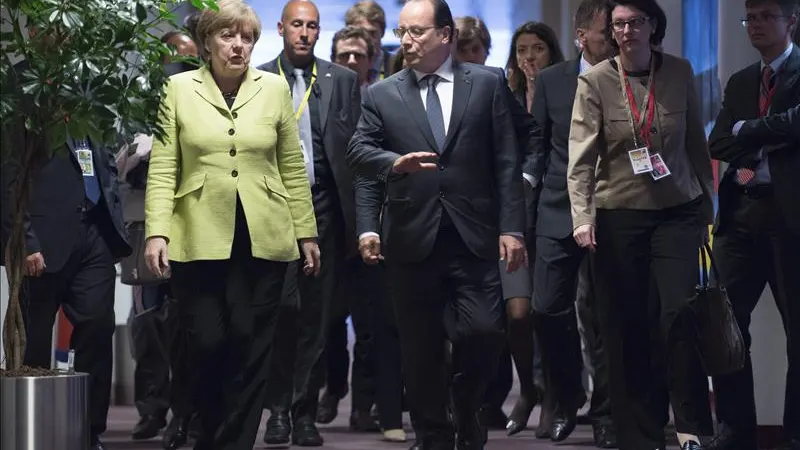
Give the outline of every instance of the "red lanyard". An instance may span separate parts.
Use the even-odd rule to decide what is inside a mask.
[[[649,94],[647,99],[646,111],[646,119],[642,125],[641,115],[635,99],[633,91],[628,80],[627,74],[624,78],[626,92],[634,123],[638,125],[640,129],[638,131],[649,149],[651,146],[651,130],[654,122],[655,110],[655,82],[651,80],[649,88]]]

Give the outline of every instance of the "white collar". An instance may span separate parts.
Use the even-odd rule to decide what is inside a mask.
[[[453,82],[454,76],[452,56],[448,56],[444,63],[433,73],[437,75],[443,79],[449,82]],[[422,80],[426,76],[431,74],[421,72],[413,68],[413,70],[418,80]]]

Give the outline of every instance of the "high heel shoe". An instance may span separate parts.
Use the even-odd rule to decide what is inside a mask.
[[[506,427],[507,435],[510,436],[517,434],[527,428],[527,424],[531,414],[539,400],[535,397],[529,400],[524,396],[520,396],[514,406],[508,420]]]

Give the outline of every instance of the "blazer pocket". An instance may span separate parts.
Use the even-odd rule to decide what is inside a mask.
[[[175,199],[181,198],[191,193],[201,189],[204,185],[206,178],[206,173],[197,173],[190,176],[184,181],[182,182],[174,196]]]
[[[282,182],[278,182],[280,181],[270,179],[268,175],[264,175],[264,178],[267,189],[271,192],[287,199],[291,198]]]

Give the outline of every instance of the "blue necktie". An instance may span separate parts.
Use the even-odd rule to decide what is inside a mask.
[[[440,100],[436,90],[436,84],[440,81],[440,77],[435,74],[431,74],[424,77],[422,81],[427,82],[428,88],[426,98],[426,111],[428,119],[433,135],[438,147],[439,151],[443,150],[446,135],[442,108]]]
[[[94,173],[90,175],[83,174],[83,179],[86,198],[94,205],[98,204],[101,194],[100,185],[96,173],[96,167],[94,167],[94,159],[93,162]],[[76,153],[80,150],[92,150],[87,140],[76,140],[76,146],[75,144]],[[80,158],[75,155],[80,163]]]

